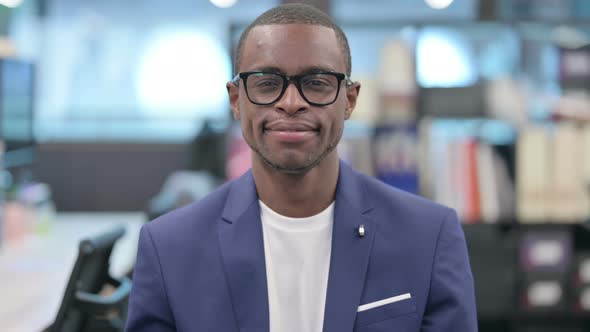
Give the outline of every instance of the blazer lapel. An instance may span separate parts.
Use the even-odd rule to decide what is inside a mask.
[[[263,237],[258,199],[252,175],[249,171],[234,183],[227,197],[221,221],[219,225],[219,239],[226,276],[228,280],[236,318],[241,331],[269,331],[269,311]]]
[[[336,193],[331,256],[324,319],[324,332],[339,332],[352,331],[363,288],[370,253],[376,229],[373,221],[367,215],[371,209],[367,195],[358,175],[345,164],[341,162],[337,189]],[[366,232],[364,237],[359,236],[358,227],[363,224]]]

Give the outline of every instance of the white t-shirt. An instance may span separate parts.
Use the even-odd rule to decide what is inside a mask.
[[[322,332],[330,260],[333,219],[334,203],[318,214],[307,218],[289,218],[276,213],[259,200],[261,209],[261,218],[263,229],[264,244],[269,303],[270,325],[270,332]]]

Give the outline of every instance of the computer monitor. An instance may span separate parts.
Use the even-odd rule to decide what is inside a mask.
[[[35,83],[35,67],[32,63],[13,59],[0,59],[0,140],[3,141],[5,148],[4,167],[9,168],[29,165],[33,162],[35,153],[35,143],[33,123],[34,117]]]
[[[422,116],[444,117],[457,118],[463,118],[484,117],[486,113],[486,107],[483,92],[483,85],[479,84],[463,87],[439,87],[419,88],[418,109]]]

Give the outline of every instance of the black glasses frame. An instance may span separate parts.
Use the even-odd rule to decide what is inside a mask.
[[[294,84],[302,97],[307,103],[313,106],[326,106],[334,103],[337,99],[339,95],[341,81],[345,81],[347,87],[348,87],[354,84],[346,74],[342,73],[326,71],[319,71],[310,73],[295,75],[286,75],[274,72],[256,71],[250,71],[248,72],[240,72],[231,80],[236,86],[241,78],[244,82],[244,89],[248,98],[251,103],[262,106],[274,104],[275,103],[282,98],[287,88],[291,82]],[[312,75],[316,75],[318,74],[326,74],[333,75],[338,80],[338,88],[335,97],[331,102],[325,103],[316,103],[309,100],[305,95],[301,87],[301,79],[306,76]],[[254,102],[250,97],[248,92],[247,83],[248,77],[255,74],[272,74],[282,78],[283,80],[283,84],[281,92],[273,101],[266,103],[262,103]]]

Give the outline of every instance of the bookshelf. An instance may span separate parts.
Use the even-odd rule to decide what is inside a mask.
[[[589,250],[590,234],[586,223],[590,210],[585,207],[583,201],[590,201],[580,182],[585,174],[581,167],[573,167],[588,148],[579,144],[588,127],[568,122],[558,123],[552,121],[553,104],[561,92],[553,88],[586,86],[588,80],[577,78],[566,82],[551,71],[559,72],[559,57],[551,58],[552,39],[543,39],[531,32],[538,23],[446,23],[438,24],[460,31],[468,29],[475,31],[471,39],[476,53],[484,49],[491,31],[507,35],[506,42],[517,41],[517,59],[509,59],[501,64],[509,68],[502,75],[482,77],[470,84],[453,87],[424,87],[415,79],[405,83],[396,82],[389,88],[377,78],[364,74],[365,85],[378,91],[369,93],[373,99],[359,103],[361,116],[354,119],[370,129],[365,137],[372,149],[374,165],[368,173],[380,177],[379,159],[392,159],[389,177],[390,184],[403,189],[407,184],[408,168],[399,167],[399,159],[415,161],[413,173],[420,183],[417,193],[456,208],[463,221],[476,285],[480,331],[533,332],[542,326],[549,331],[585,331],[590,329],[590,311],[588,307],[580,308],[579,304],[585,284],[575,284],[571,279],[579,263],[578,255]],[[524,270],[521,257],[527,253],[528,245],[533,246],[533,251],[558,256],[555,252],[562,252],[558,264],[543,266],[538,269]],[[533,152],[523,144],[523,138],[536,131],[540,132],[541,141],[533,137]],[[397,41],[406,39],[409,54],[416,54],[416,40],[408,40],[397,34]],[[388,132],[393,143],[379,143],[379,132]],[[540,194],[534,183],[539,179],[548,179]],[[521,211],[529,196],[542,198],[533,201],[525,212]],[[539,50],[545,53],[539,61],[529,59]],[[415,38],[424,25],[413,25]],[[393,72],[391,63],[381,67]],[[403,141],[412,148],[400,149]],[[551,30],[552,24],[548,24],[542,30]],[[410,154],[399,157],[400,150]],[[371,107],[377,107],[379,112],[371,112]],[[535,151],[535,146],[542,146],[542,151]],[[396,152],[384,157],[388,150]],[[416,71],[416,62],[409,64]],[[556,67],[547,69],[547,62]],[[485,25],[486,29],[478,29],[478,25]],[[541,214],[543,206],[550,206]],[[545,164],[545,171],[538,170]],[[399,117],[390,113],[402,113]]]

